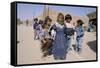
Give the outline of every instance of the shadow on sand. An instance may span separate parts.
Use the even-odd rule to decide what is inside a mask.
[[[86,44],[91,48],[91,51],[92,49],[95,53],[97,48],[96,41],[96,40],[92,41],[91,41]]]

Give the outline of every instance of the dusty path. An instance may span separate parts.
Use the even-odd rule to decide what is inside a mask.
[[[42,55],[40,47],[41,46],[39,40],[34,40],[34,34],[33,30],[31,26],[20,25],[19,27],[18,25],[18,29],[17,32],[18,30],[17,35],[18,35],[17,38],[18,36],[18,41],[20,41],[20,43],[18,43],[18,47],[17,49],[18,53],[17,51],[18,56],[17,54],[18,60],[18,64],[30,64],[41,63],[45,63],[60,62],[67,62],[74,61],[78,61],[82,60],[80,61],[89,60],[96,60],[96,53],[90,48],[92,47],[89,47],[86,43],[89,41],[94,41],[96,40],[95,33],[91,33],[85,32],[85,35],[83,45],[83,50],[82,54],[77,54],[74,50],[73,48],[69,53],[68,52],[67,59],[65,60],[56,60],[56,61],[54,60],[52,55],[45,58],[42,58]],[[93,45],[91,46],[95,46],[97,45]]]

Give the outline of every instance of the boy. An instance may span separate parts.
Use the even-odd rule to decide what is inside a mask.
[[[37,33],[37,32],[38,20],[36,17],[34,20],[33,26],[34,32],[34,40],[38,38]]]
[[[77,41],[76,47],[76,51],[80,54],[82,50],[82,45],[84,33],[84,29],[82,25],[83,25],[83,21],[81,20],[77,20],[77,25],[75,29],[76,33],[76,43]]]

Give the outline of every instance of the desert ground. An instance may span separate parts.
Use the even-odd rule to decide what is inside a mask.
[[[33,26],[19,25],[17,27],[17,41],[19,41],[19,43],[17,43],[17,60],[18,64],[31,64],[44,63],[48,63],[61,62],[65,62],[80,61],[95,60],[96,60],[96,32],[85,32],[85,34],[83,44],[83,52],[80,54],[77,53],[74,49],[74,48],[70,51],[69,52],[66,56],[67,56],[66,60],[54,60],[53,56],[51,55],[52,56],[48,56],[44,58],[42,56],[41,47],[40,49],[41,45],[39,40],[34,40],[34,31],[32,27]]]

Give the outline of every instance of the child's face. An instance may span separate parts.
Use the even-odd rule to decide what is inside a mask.
[[[49,26],[51,23],[52,22],[48,20],[47,22]]]
[[[34,20],[34,22],[37,22],[37,20]]]
[[[58,18],[59,22],[62,24],[63,24],[64,18],[61,14]]]
[[[67,19],[66,22],[70,23],[71,19]]]
[[[79,22],[78,24],[77,22],[77,26],[80,26]]]

